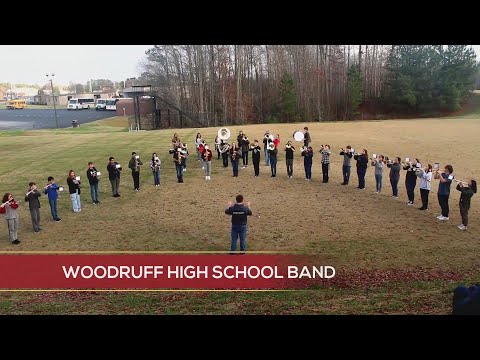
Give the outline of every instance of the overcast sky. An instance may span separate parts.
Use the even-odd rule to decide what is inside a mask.
[[[145,57],[145,51],[153,45],[28,45],[0,45],[0,82],[42,84],[46,82],[46,73],[55,73],[54,81],[60,84],[67,85],[71,82],[84,84],[90,79],[109,79],[115,81],[122,81],[130,77],[136,77],[140,75],[138,67],[140,60]],[[473,45],[479,60],[480,58],[480,45]]]

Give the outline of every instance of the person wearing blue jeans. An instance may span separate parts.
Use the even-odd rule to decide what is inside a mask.
[[[93,162],[89,162],[88,165],[87,173],[87,177],[89,181],[90,188],[90,192],[93,205],[97,205],[100,204],[99,199],[98,192],[99,194],[99,187],[98,185],[99,181],[97,169],[94,166]]]
[[[55,182],[53,177],[49,175],[48,179],[48,183],[46,187],[45,185],[44,192],[47,196],[48,194],[48,198],[51,211],[52,219],[57,222],[62,220],[58,217],[57,208],[57,204],[58,194],[57,192],[59,189],[58,185]]]
[[[358,189],[362,190],[365,189],[365,176],[367,171],[368,163],[368,153],[366,149],[363,149],[361,153],[362,154],[358,154],[354,155],[354,159],[356,160],[357,173],[359,185],[358,184]]]
[[[371,166],[375,166],[375,174],[376,188],[375,193],[380,193],[382,189],[383,176],[384,164],[385,164],[384,157],[383,155],[379,155],[378,158],[374,153],[374,158],[372,159]]]
[[[351,160],[353,156],[354,152],[354,148],[353,150],[349,144],[346,148],[346,150],[342,148],[340,154],[344,157],[342,169],[343,181],[342,185],[348,185],[350,176],[351,164]]]
[[[150,163],[150,167],[152,171],[154,179],[154,185],[157,187],[161,186],[160,185],[160,175],[161,165],[161,161],[155,152],[154,154],[153,152],[152,157]]]
[[[69,192],[72,205],[72,208],[73,212],[81,212],[81,204],[80,199],[81,187],[81,183],[78,176],[78,181],[74,171],[70,169],[69,174],[69,175],[67,179],[67,183],[69,188]]]
[[[271,170],[271,177],[276,177],[276,172],[277,158],[278,150],[279,149],[275,148],[272,150],[268,150],[270,160]]]
[[[231,241],[231,254],[235,254],[237,247],[237,243],[238,237],[240,240],[240,250],[243,254],[246,250],[247,221],[247,216],[251,216],[252,212],[250,209],[250,202],[247,202],[246,207],[243,203],[244,200],[243,195],[236,195],[236,203],[232,206],[231,202],[228,203],[228,207],[225,211],[225,214],[232,216]]]
[[[239,160],[241,156],[238,148],[236,143],[232,143],[232,145],[230,151],[230,155],[233,171],[233,177],[238,177],[239,161]]]
[[[270,160],[268,148],[269,143],[273,141],[270,138],[270,136],[269,131],[267,131],[264,136],[263,142],[264,146],[265,162],[265,166],[270,166]]]

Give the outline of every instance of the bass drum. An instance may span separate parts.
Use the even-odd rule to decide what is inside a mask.
[[[300,142],[304,140],[304,133],[301,131],[295,131],[293,134],[293,139],[294,137],[295,141]]]

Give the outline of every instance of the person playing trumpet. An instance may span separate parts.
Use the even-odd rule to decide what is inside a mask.
[[[268,150],[269,154],[271,169],[271,177],[276,177],[276,170],[277,160],[278,150],[274,143],[270,143],[269,148]]]
[[[453,167],[450,165],[445,165],[444,172],[440,173],[438,168],[435,173],[434,178],[439,180],[439,186],[437,194],[439,204],[441,208],[441,214],[436,218],[442,221],[446,221],[449,220],[449,200],[450,190],[451,184],[454,178],[453,173]]]
[[[29,182],[29,191],[25,195],[25,201],[29,203],[29,208],[34,232],[38,232],[42,230],[40,226],[40,207],[41,207],[39,199],[41,195],[38,190],[35,182]]]
[[[286,145],[285,148],[285,154],[286,162],[287,174],[288,178],[293,178],[293,164],[295,148],[292,144],[293,143],[289,140]]]
[[[97,170],[94,166],[93,162],[88,162],[87,177],[89,182],[90,188],[90,192],[93,205],[97,205],[100,204],[99,197],[99,179],[97,174]]]
[[[351,171],[351,160],[353,156],[354,152],[354,151],[350,145],[346,145],[346,150],[342,148],[340,154],[344,157],[343,162],[342,171],[343,179],[343,183],[340,185],[348,185]]]
[[[397,199],[398,199],[398,184],[400,177],[401,163],[401,159],[400,157],[396,157],[393,161],[388,160],[390,161],[387,163],[387,167],[391,169],[390,170],[389,177],[392,189],[392,198]]]
[[[238,177],[239,159],[241,157],[240,152],[238,148],[236,143],[232,143],[231,145],[230,152],[230,157],[232,165],[233,171],[233,177]]]
[[[242,130],[240,130],[238,135],[237,138],[237,144],[238,148],[241,148],[243,139],[245,136]]]
[[[182,161],[182,170],[184,173],[187,169],[187,160],[189,156],[189,154],[188,147],[186,143],[180,143],[180,145],[182,149],[183,156]]]
[[[247,168],[248,166],[248,162],[250,142],[247,136],[246,137],[245,133],[241,141],[240,147],[242,154],[243,168]]]
[[[177,178],[178,183],[183,183],[183,168],[182,164],[184,155],[182,153],[183,149],[179,146],[178,146],[174,149],[173,154],[173,160],[176,168],[176,172]]]
[[[257,177],[259,176],[260,162],[260,156],[261,148],[259,145],[259,144],[258,140],[255,140],[253,145],[250,147],[250,151],[252,151],[252,161],[253,161],[255,177]]]
[[[195,144],[197,156],[197,160],[200,161],[201,159],[201,155],[199,149],[200,144],[204,143],[202,137],[200,133],[197,133],[195,141]]]
[[[376,188],[375,193],[380,193],[382,189],[383,179],[383,173],[385,165],[385,160],[383,155],[379,155],[378,157],[375,157],[371,159],[371,166],[374,166],[375,168],[374,172],[376,184]]]
[[[134,186],[134,190],[138,192],[140,189],[140,166],[144,164],[143,163],[140,159],[136,152],[132,152],[132,156],[129,162],[128,166],[132,171],[132,175]]]
[[[58,216],[57,210],[57,206],[58,192],[59,188],[54,179],[52,176],[49,176],[47,180],[48,182],[44,189],[44,193],[48,196],[49,203],[51,211],[52,219],[57,222],[61,221],[61,220]]]
[[[331,145],[325,144],[327,145],[322,145],[320,151],[319,151],[322,157],[321,160],[322,167],[323,183],[328,183],[329,177],[329,170],[330,160],[329,158],[331,153],[330,146]]]
[[[312,172],[313,158],[313,154],[314,156],[313,150],[311,146],[306,147],[302,146],[301,150],[301,154],[304,158],[304,163],[305,177],[306,175],[305,180],[310,181],[311,181]]]
[[[408,205],[410,206],[414,204],[414,191],[416,186],[417,178],[417,173],[421,168],[421,164],[419,159],[415,159],[414,163],[409,161],[404,163],[403,169],[406,170],[405,184],[408,198],[407,206]]]
[[[431,188],[432,172],[432,165],[428,164],[425,169],[420,169],[417,173],[417,177],[421,178],[420,179],[420,191],[422,203],[422,206],[418,209],[421,210],[428,210],[429,197],[429,193]]]
[[[67,182],[69,188],[69,192],[72,205],[72,208],[73,212],[81,212],[81,203],[80,199],[81,189],[81,184],[80,180],[75,179],[77,178],[75,173],[74,170],[70,170],[68,175]]]
[[[156,153],[153,153],[150,162],[150,167],[152,171],[154,179],[154,183],[155,187],[159,187],[160,185],[160,179],[161,161],[159,157],[158,157]]]
[[[177,133],[174,133],[172,140],[172,146],[173,148],[177,146],[179,146],[177,145],[181,143],[179,142],[181,142],[179,137]]]
[[[109,162],[107,166],[107,170],[109,174],[109,180],[111,184],[112,194],[113,197],[120,197],[120,195],[118,191],[119,189],[120,180],[121,172],[122,168],[121,165],[116,162],[114,157],[110,157]]]
[[[461,230],[467,230],[468,222],[468,214],[472,197],[477,191],[477,184],[475,180],[470,180],[467,184],[459,181],[458,182],[456,189],[461,192],[459,203],[460,213],[462,219],[462,223],[457,227]]]
[[[263,144],[265,159],[265,166],[270,166],[270,161],[269,156],[268,147],[271,141],[270,134],[269,130],[267,130],[264,135]]]
[[[214,141],[215,143],[215,149],[217,152],[217,160],[220,159],[221,155],[220,148],[220,143],[219,139],[218,134],[217,134]]]
[[[357,173],[359,185],[358,184],[358,189],[362,190],[365,189],[365,178],[367,170],[368,164],[368,153],[366,149],[363,149],[361,153],[360,154],[356,154],[355,153],[354,158],[356,161]]]
[[[0,214],[5,214],[5,219],[7,223],[8,232],[11,243],[15,245],[20,243],[20,240],[18,240],[18,236],[19,218],[17,209],[19,205],[15,200],[12,193],[5,193],[0,206]]]
[[[203,154],[202,155],[202,159],[204,163],[205,169],[205,180],[211,180],[211,162],[213,155],[211,150],[210,150],[208,145],[205,145]]]

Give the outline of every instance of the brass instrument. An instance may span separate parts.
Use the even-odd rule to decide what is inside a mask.
[[[231,133],[229,129],[227,128],[220,128],[218,131],[217,135],[219,140],[222,141],[222,140],[225,141],[229,139],[231,135]]]
[[[457,182],[455,183],[460,183],[464,186],[468,186],[468,182],[463,181],[459,180],[458,180],[454,178],[454,179],[451,180]]]
[[[271,141],[268,145],[268,150],[273,151],[275,148],[275,144],[272,142]]]
[[[300,150],[302,153],[307,151],[308,149],[308,147],[304,145],[300,148]]]

